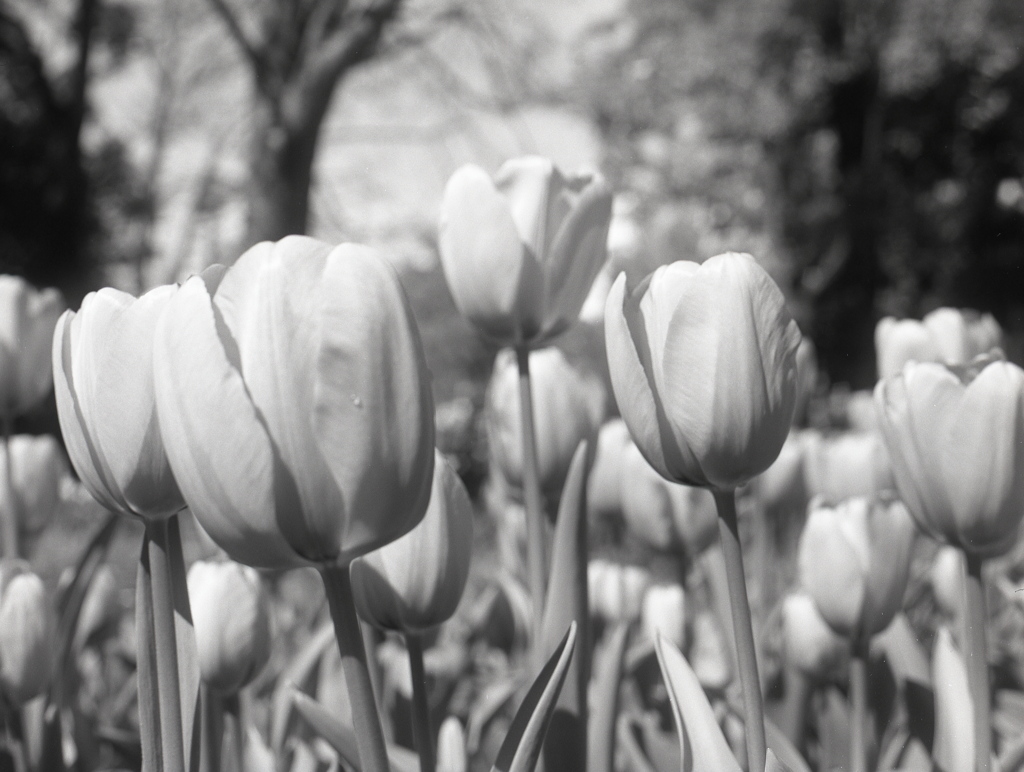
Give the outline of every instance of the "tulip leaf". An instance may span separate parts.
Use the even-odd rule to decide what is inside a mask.
[[[770,747],[767,751],[766,757],[765,772],[796,772],[796,770],[791,769],[789,765],[783,763]]]
[[[564,683],[575,646],[576,626],[573,621],[559,646],[555,650],[531,686],[514,718],[492,768],[492,772],[533,772],[541,752],[543,741],[555,710],[558,696]]]
[[[488,684],[474,704],[469,716],[467,726],[467,749],[470,753],[474,753],[479,749],[485,727],[488,723],[507,702],[518,692],[520,685],[517,679],[508,677]]]
[[[879,652],[884,655],[898,683],[910,681],[929,687],[931,683],[930,667],[927,655],[919,642],[905,614],[899,613],[886,629],[872,640],[871,646],[873,653]]]
[[[437,755],[436,768],[437,772],[467,772],[468,764],[465,735],[460,721],[455,716],[450,716],[445,719],[440,728],[437,747]]]
[[[1024,735],[1007,745],[999,757],[996,767],[1001,772],[1017,772],[1024,768]]]
[[[188,768],[194,772],[198,770],[200,753],[200,734],[198,728],[201,721],[200,702],[200,684],[201,680],[198,653],[187,588],[187,576],[182,549],[180,533],[180,515],[173,515],[168,522],[168,547],[175,620],[175,629],[183,738],[183,747],[188,755]]]
[[[766,738],[769,749],[769,755],[774,755],[777,762],[790,772],[811,772],[810,767],[793,744],[785,734],[776,724],[766,717],[765,722]]]
[[[587,480],[590,463],[589,442],[584,440],[579,443],[573,456],[562,493],[555,530],[551,568],[551,578],[545,603],[540,642],[543,652],[553,649],[569,624],[575,621],[577,632],[576,654],[570,662],[567,676],[568,686],[561,690],[551,722],[550,739],[544,742],[545,769],[583,772],[586,768],[587,746],[587,692],[590,675],[590,648],[587,567]]]
[[[324,706],[303,692],[293,688],[291,693],[296,711],[342,758],[351,767],[356,770],[362,769],[354,729],[329,712]],[[419,772],[419,764],[417,755],[403,748],[391,745],[387,749],[389,764],[395,772]]]
[[[967,671],[962,658],[955,648],[948,627],[939,629],[933,656],[932,673],[935,690],[936,720],[933,757],[938,767],[945,772],[974,772],[974,726],[973,705],[968,683]]]
[[[622,750],[627,772],[657,772],[643,751],[635,733],[639,728],[629,716],[624,715],[618,720],[616,734],[618,744]]]
[[[588,733],[588,772],[613,772],[614,768],[615,744],[619,691],[624,662],[624,657],[629,630],[628,623],[619,623],[612,632],[604,649],[596,674],[594,708],[589,720]]]
[[[275,754],[281,755],[286,740],[293,706],[293,689],[305,690],[320,659],[329,645],[336,641],[332,622],[328,620],[310,637],[277,680],[272,699],[270,741],[271,748]]]
[[[719,772],[740,772],[740,768],[719,726],[712,708],[696,675],[678,648],[659,633],[656,639],[656,651],[673,710],[682,756],[682,769],[688,771],[715,770]]]

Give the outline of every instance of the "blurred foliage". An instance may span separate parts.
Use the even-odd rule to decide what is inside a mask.
[[[803,330],[814,338],[825,366],[834,379],[864,387],[873,381],[872,330],[881,315],[914,316],[941,305],[969,306],[993,312],[1007,331],[1011,357],[1019,359],[1024,321],[1024,53],[1024,12],[1015,0],[901,0],[892,4],[865,0],[734,2],[634,0],[623,17],[593,30],[580,58],[583,77],[577,96],[592,113],[609,144],[608,167],[618,190],[632,192],[646,235],[641,261],[647,268],[673,259],[706,257],[727,248],[755,252],[789,292]]]

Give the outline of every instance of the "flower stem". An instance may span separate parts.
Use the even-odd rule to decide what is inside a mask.
[[[519,373],[519,386],[523,466],[523,483],[527,522],[527,556],[530,592],[533,605],[533,627],[532,662],[536,670],[543,666],[543,654],[540,643],[546,593],[546,561],[544,509],[540,488],[528,347],[520,346],[516,350]]]
[[[812,694],[812,685],[808,676],[795,667],[787,666],[784,671],[785,687],[785,693],[782,716],[780,727],[797,750],[802,752],[805,740],[808,707]]]
[[[17,558],[19,554],[19,542],[18,525],[20,517],[20,504],[14,482],[12,453],[10,440],[13,433],[13,419],[6,415],[3,419],[3,433],[5,457],[4,469],[6,488],[9,498],[9,508],[2,513],[2,531],[3,557],[8,558]]]
[[[764,772],[767,750],[763,711],[763,705],[750,610],[747,594],[743,561],[739,537],[735,500],[735,491],[713,491],[719,517],[719,531],[722,550],[726,567],[737,655],[737,662],[744,698],[744,713],[747,743],[748,772]]]
[[[420,772],[435,772],[435,758],[433,738],[430,720],[426,678],[423,657],[422,639],[417,634],[407,633],[405,638],[410,664],[413,692],[412,716],[413,720],[413,734],[420,761]]]
[[[183,742],[181,705],[171,566],[168,519],[147,523],[146,528],[149,539],[149,559],[152,578],[153,624],[158,688],[159,716],[161,728],[161,746],[164,768],[168,772],[185,772],[185,760]]]
[[[349,566],[327,567],[320,569],[334,626],[352,709],[352,716],[362,772],[389,772],[385,741],[376,704],[361,631],[353,602]]]
[[[975,772],[989,772],[991,765],[991,730],[989,677],[987,656],[986,607],[982,577],[983,562],[981,558],[965,553],[965,571],[964,640],[969,684],[974,710],[975,740]]]
[[[201,687],[201,702],[202,720],[200,754],[200,772],[216,772],[221,769],[222,748],[224,732],[224,704],[223,697],[203,683]]]
[[[856,643],[853,648],[850,663],[849,679],[852,706],[850,751],[851,752],[851,772],[868,772],[867,751],[867,678],[866,646]]]

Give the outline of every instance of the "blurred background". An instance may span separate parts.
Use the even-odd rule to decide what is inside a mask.
[[[754,253],[777,279],[831,382],[862,388],[874,384],[873,328],[883,315],[919,316],[943,304],[992,312],[1005,331],[1009,358],[1021,362],[1024,315],[1024,10],[1019,0],[719,0],[185,0],[0,0],[0,270],[60,288],[74,308],[87,291],[110,284],[133,292],[188,276],[213,262],[229,263],[256,241],[302,232],[330,241],[356,240],[382,247],[400,268],[429,348],[439,402],[478,397],[493,358],[453,309],[436,256],[436,219],[443,186],[456,167],[471,160],[492,171],[509,156],[541,152],[568,169],[600,167],[617,192],[611,267],[642,275],[663,262],[705,258],[728,249]]]

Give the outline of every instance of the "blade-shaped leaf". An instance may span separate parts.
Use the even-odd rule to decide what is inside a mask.
[[[897,682],[912,681],[928,687],[932,681],[927,654],[919,642],[905,614],[899,613],[887,629],[872,640],[871,647],[872,651],[884,654]]]
[[[612,772],[615,752],[616,722],[618,707],[619,687],[622,677],[624,657],[629,630],[628,623],[619,623],[610,636],[602,654],[595,681],[595,699],[588,729],[588,772]]]
[[[351,767],[357,770],[361,769],[355,733],[353,728],[339,720],[318,702],[301,691],[293,690],[292,694],[296,711]],[[409,750],[390,745],[387,749],[389,764],[395,772],[419,772],[418,757]]]
[[[553,650],[571,622],[575,622],[577,631],[576,653],[569,665],[566,687],[561,690],[551,722],[550,739],[544,743],[545,768],[567,772],[584,772],[587,752],[587,691],[590,674],[589,652],[590,648],[587,567],[587,505],[586,494],[589,465],[589,443],[584,439],[578,445],[572,460],[562,493],[555,531],[551,568],[551,578],[545,604],[541,635],[541,645],[544,651]]]
[[[787,764],[783,763],[770,747],[767,751],[766,757],[765,772],[796,772],[796,770],[791,769]]]
[[[740,768],[719,726],[712,708],[695,674],[683,655],[673,643],[659,634],[656,640],[656,651],[672,706],[682,754],[682,772],[710,770],[717,772],[740,772]]]
[[[278,679],[272,698],[270,745],[276,756],[281,754],[286,740],[293,706],[293,693],[295,689],[304,690],[326,648],[335,641],[333,623],[328,620],[311,636]]]
[[[616,732],[618,743],[622,750],[627,772],[656,772],[655,768],[645,754],[637,738],[637,732],[641,731],[637,722],[627,715],[623,715],[619,719]]]
[[[775,754],[776,761],[791,772],[811,772],[810,768],[799,752],[785,734],[776,724],[766,717],[765,721],[766,737],[770,755]]]
[[[519,691],[520,685],[517,679],[507,676],[486,685],[479,698],[475,701],[469,716],[467,726],[467,749],[470,754],[474,754],[479,750],[484,730],[488,723],[507,702]]]
[[[555,650],[531,686],[514,718],[492,768],[492,772],[533,772],[540,754],[543,742],[568,671],[568,667],[575,647],[576,626],[573,621],[559,646]]]
[[[461,724],[455,716],[448,716],[441,725],[438,738],[436,772],[466,772],[468,765],[465,736]]]
[[[955,648],[948,628],[942,627],[938,633],[933,658],[932,676],[935,690],[936,712],[936,725],[933,758],[942,772],[974,772],[974,724],[973,707],[965,665],[960,655]]]

